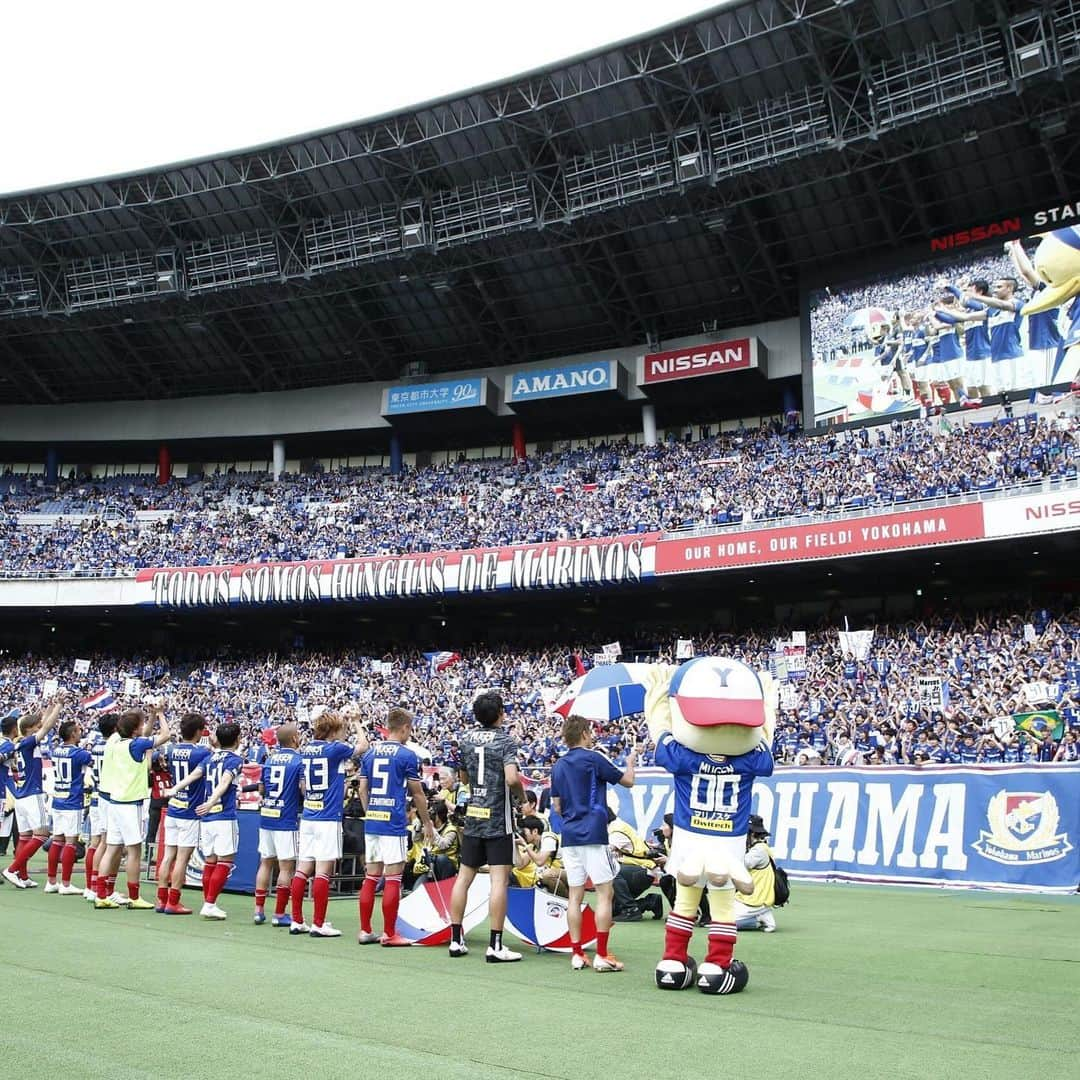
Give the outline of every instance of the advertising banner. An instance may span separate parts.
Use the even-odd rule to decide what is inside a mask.
[[[991,501],[986,503],[984,508],[985,534],[987,538],[1004,537],[1073,529],[1080,527],[1080,495],[1075,488],[1067,488],[1057,492],[1044,492],[1037,495]]]
[[[664,540],[657,544],[656,573],[662,574],[741,567],[858,555],[981,539],[983,535],[983,504],[973,503],[921,511],[908,511],[835,521],[825,524],[780,526],[681,540]]]
[[[488,406],[489,381],[482,377],[472,377],[434,383],[391,386],[383,391],[382,416],[388,417],[429,412]]]
[[[773,777],[754,782],[753,809],[763,817],[775,859],[794,876],[823,880],[959,886],[1051,893],[1074,893],[1080,880],[1080,801],[1075,796],[1080,777],[1077,765],[1036,766],[837,768],[778,768]],[[639,769],[637,786],[617,789],[618,813],[641,833],[649,836],[672,806],[672,777],[662,769]]]
[[[505,382],[505,401],[510,405],[564,396],[618,390],[617,360],[598,360],[581,362],[544,370],[518,370],[507,376]]]
[[[550,589],[637,583],[653,574],[657,534],[641,534],[611,539],[559,542],[515,547],[296,563],[263,563],[231,566],[141,570],[135,575],[136,603],[163,607],[202,607],[222,605],[366,600],[531,589]]]
[[[741,338],[732,340],[690,346],[680,349],[647,354],[639,359],[637,384],[641,386],[648,386],[683,379],[751,369],[759,366],[760,345],[757,338]]]

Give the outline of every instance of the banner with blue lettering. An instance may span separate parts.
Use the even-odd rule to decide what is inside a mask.
[[[794,876],[808,879],[897,884],[951,885],[1038,892],[1073,893],[1080,883],[1080,765],[898,768],[779,768],[771,778],[754,782],[754,808],[771,832],[770,844],[775,858]],[[672,800],[671,776],[662,769],[639,769],[635,789],[617,788],[618,812],[645,836],[658,827]]]

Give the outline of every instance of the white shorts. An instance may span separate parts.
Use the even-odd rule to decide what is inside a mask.
[[[199,845],[204,858],[211,856],[226,857],[234,855],[238,848],[238,824],[236,820],[211,821],[204,821],[200,824]]]
[[[274,859],[281,861],[294,861],[298,858],[299,843],[299,832],[288,830],[279,830],[259,828],[258,849],[261,858]]]
[[[568,885],[576,887],[583,886],[589,878],[595,886],[613,881],[619,870],[619,865],[609,847],[603,844],[563,846],[560,850],[560,857],[565,871]]]
[[[299,836],[299,860],[330,861],[340,859],[342,854],[342,827],[340,822],[328,821],[314,821],[302,819],[300,823]]]
[[[52,836],[77,837],[80,833],[84,812],[80,810],[52,810]]]
[[[106,843],[111,846],[124,846],[141,845],[145,838],[147,823],[145,802],[131,803],[122,803],[110,802],[108,806],[106,829]]]
[[[165,846],[170,847],[195,849],[199,846],[200,838],[200,821],[196,819],[178,819],[166,814],[165,819]]]
[[[90,837],[101,836],[105,834],[107,830],[107,809],[108,803],[104,800],[99,799],[97,803],[92,803],[89,809],[89,833]]]
[[[677,877],[680,871],[695,875],[697,887],[707,887],[707,873],[724,874],[749,883],[751,879],[743,861],[746,849],[746,836],[710,836],[701,834],[674,827],[670,852],[665,867],[665,872]],[[734,888],[729,882],[721,888],[730,889]]]
[[[365,834],[365,860],[367,864],[380,863],[385,866],[398,864],[406,861],[409,844],[407,837],[375,834]]]
[[[48,825],[45,795],[28,795],[14,800],[15,819],[18,832],[23,833],[37,832],[46,830]]]

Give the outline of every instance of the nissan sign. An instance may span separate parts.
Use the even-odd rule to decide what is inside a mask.
[[[743,338],[733,340],[688,346],[680,349],[648,354],[640,358],[638,385],[647,386],[669,381],[749,369],[758,367],[758,342],[756,338]]]
[[[512,404],[556,397],[618,390],[617,362],[613,360],[599,360],[571,364],[557,368],[539,370],[529,369],[515,371],[506,377],[505,401]]]

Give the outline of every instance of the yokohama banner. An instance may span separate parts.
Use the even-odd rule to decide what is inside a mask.
[[[683,540],[665,540],[657,544],[655,569],[657,574],[669,574],[853,556],[983,539],[983,504],[972,503],[920,511],[907,511],[847,519],[839,518],[827,523],[766,528]]]
[[[332,601],[355,601],[488,592],[505,589],[554,589],[637,583],[653,574],[656,534],[643,534],[607,540],[564,542],[540,545],[297,563],[262,563],[231,566],[142,570],[136,575],[137,603],[173,607]]]

